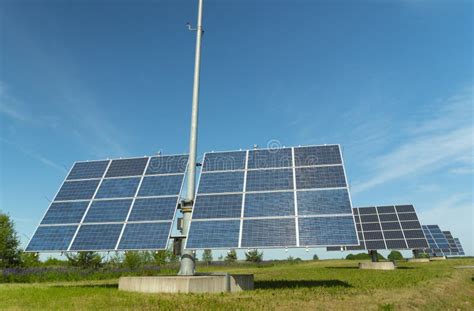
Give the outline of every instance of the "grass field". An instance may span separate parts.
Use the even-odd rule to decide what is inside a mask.
[[[199,271],[225,271],[235,273],[253,273],[255,277],[255,291],[220,294],[147,294],[120,292],[117,288],[118,280],[23,284],[0,284],[0,310],[55,310],[81,309],[98,310],[102,309],[171,310],[360,310],[474,310],[474,259],[450,259],[445,261],[425,263],[413,263],[401,262],[398,269],[393,271],[373,271],[357,269],[357,261],[338,260],[311,261],[294,264],[282,263],[266,266],[199,267]],[[471,266],[471,268],[455,268],[460,266]]]

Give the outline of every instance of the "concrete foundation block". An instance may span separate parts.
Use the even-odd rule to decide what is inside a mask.
[[[437,261],[446,260],[446,256],[438,256],[440,257],[436,256],[438,257],[430,257],[429,260],[432,261]]]
[[[210,275],[178,276],[161,276],[139,277],[121,277],[119,280],[119,290],[126,291],[150,293],[210,293],[233,292],[237,292],[245,290],[252,290],[254,287],[254,279],[253,275],[235,274],[214,274]]]
[[[363,269],[382,270],[393,270],[396,268],[393,262],[360,262],[359,265],[359,269]]]
[[[430,259],[428,258],[411,258],[407,259],[408,262],[417,263],[425,263],[430,262]]]

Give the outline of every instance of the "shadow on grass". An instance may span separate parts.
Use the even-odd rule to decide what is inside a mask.
[[[118,284],[81,284],[77,285],[55,285],[51,287],[62,288],[66,288],[70,287],[79,288],[118,288]]]
[[[325,287],[353,287],[348,283],[343,281],[337,280],[270,280],[266,281],[255,281],[254,285],[255,289],[273,289],[294,288],[302,288]]]

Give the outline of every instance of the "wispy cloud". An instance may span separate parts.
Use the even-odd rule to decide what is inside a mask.
[[[458,160],[472,153],[474,148],[472,116],[472,104],[473,100],[472,89],[468,91],[449,99],[438,113],[428,120],[413,125],[408,131],[406,139],[389,152],[373,158],[370,163],[369,177],[365,180],[356,182],[352,189],[352,193],[359,193],[399,178],[438,170],[442,168],[456,166],[450,169],[453,173],[467,172],[471,164]]]
[[[64,167],[45,157],[37,152],[29,150],[23,147],[18,144],[5,139],[1,137],[0,138],[0,142],[4,143],[14,148],[23,154],[43,164],[58,170],[62,172],[62,173],[66,173],[67,169]]]

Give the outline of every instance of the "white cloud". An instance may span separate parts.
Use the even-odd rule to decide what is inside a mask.
[[[422,174],[450,166],[450,171],[454,173],[468,173],[467,167],[472,168],[471,161],[466,161],[466,155],[472,155],[474,148],[474,127],[472,123],[472,89],[467,92],[449,99],[439,112],[430,119],[413,125],[408,132],[408,136],[404,141],[389,152],[373,158],[367,165],[371,170],[366,180],[356,182],[352,188],[352,193],[359,193],[397,179],[415,174]]]

